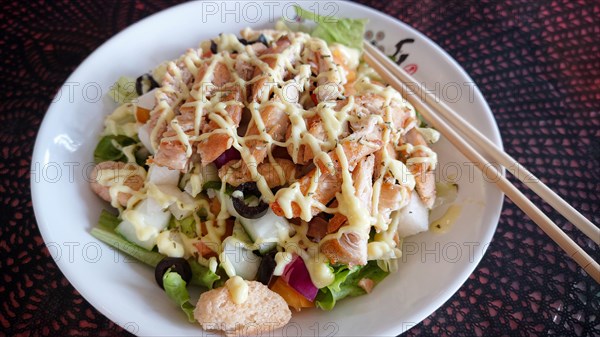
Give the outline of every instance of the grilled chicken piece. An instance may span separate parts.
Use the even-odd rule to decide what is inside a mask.
[[[239,87],[234,86],[229,88],[224,89],[226,96],[222,99],[227,105],[225,109],[225,116],[221,115],[213,117],[209,115],[206,117],[211,120],[202,127],[202,134],[207,134],[213,132],[208,137],[198,142],[196,151],[200,154],[203,166],[211,163],[232,146],[233,140],[223,127],[222,129],[217,120],[220,118],[225,120],[229,126],[236,130],[239,125],[242,117],[243,104],[239,102],[241,98],[241,92]]]
[[[407,163],[407,167],[415,177],[416,185],[416,190],[426,207],[430,209],[433,205],[436,197],[435,178],[432,165],[426,162],[425,163],[413,164]],[[429,146],[421,134],[416,128],[413,128],[406,133],[406,141],[410,143],[414,146],[423,146],[429,148]],[[429,156],[427,152],[421,149],[417,149],[406,156],[409,158],[428,158]]]
[[[328,155],[331,161],[328,162],[318,161],[319,168],[314,169],[298,180],[299,189],[303,196],[307,197],[308,191],[314,181],[317,185],[314,194],[309,196],[313,200],[324,205],[330,202],[341,189],[342,179],[341,166],[337,157],[336,150],[331,150]],[[341,145],[348,162],[349,169],[353,170],[357,163],[363,158],[377,151],[382,146],[381,141],[369,143],[365,143],[350,141],[343,141]],[[271,205],[272,210],[279,216],[284,216],[284,210],[280,204],[276,194],[276,200]],[[302,209],[295,201],[291,201],[292,217],[299,217],[302,213]],[[318,207],[313,206],[311,212],[313,216],[321,212]]]
[[[109,202],[115,204],[110,192],[110,187],[117,185],[122,185],[134,192],[139,190],[144,186],[145,175],[140,175],[140,168],[143,173],[143,170],[136,164],[111,161],[106,161],[100,163],[95,166],[91,173],[91,177],[90,185],[93,191],[104,200]],[[126,192],[119,192],[116,196],[116,202],[122,206],[127,206],[127,202],[132,195]]]
[[[351,266],[356,265],[363,265],[367,263],[367,244],[370,224],[364,224],[364,230],[360,233],[351,231],[343,233],[339,238],[330,239],[321,243],[320,251],[334,264],[339,263],[347,264]],[[373,183],[372,179],[374,166],[374,156],[371,155],[361,160],[357,165],[352,175],[354,184],[355,194],[361,203],[360,207],[367,210],[371,215],[371,203],[373,188]],[[343,227],[347,223],[347,218],[343,215],[339,216],[337,215],[332,218],[330,230],[337,226]]]
[[[346,264],[350,267],[358,265],[365,265],[367,262],[367,245],[368,235],[366,238],[355,232],[346,232],[341,235],[339,239],[332,239],[321,242],[320,251],[326,256],[327,256],[332,264]]]
[[[260,175],[264,177],[269,188],[273,188],[278,186],[287,185],[295,181],[296,171],[296,165],[290,160],[275,158],[276,164],[268,162],[262,163],[258,165],[257,170]],[[251,181],[256,181],[259,177],[252,177],[251,172],[248,170],[243,168],[243,160],[238,160],[236,161],[230,161],[219,169],[218,174],[222,181],[224,181],[233,186],[237,186],[243,183]],[[281,170],[282,175],[281,177],[279,169]]]
[[[163,135],[157,152],[154,157],[154,162],[161,166],[165,166],[172,169],[183,170],[186,166],[189,158],[188,145],[200,154],[203,166],[213,161],[231,146],[232,140],[225,130],[214,132],[222,128],[215,120],[216,116],[206,116],[204,109],[197,111],[196,100],[191,94],[187,101],[179,109],[180,114],[169,125]],[[226,120],[232,127],[237,128],[241,119],[243,105],[241,101],[241,89],[233,82],[234,78],[224,61],[214,64],[213,73],[207,74],[210,65],[207,61],[198,68],[198,73],[193,88],[203,100],[208,100],[216,95],[221,95],[220,101],[227,104],[223,114],[218,117]],[[213,133],[197,144],[185,144],[180,140],[176,126],[180,128],[188,137],[203,133],[204,134]],[[194,130],[197,118],[201,119],[201,130]],[[198,112],[201,116],[195,116]]]
[[[246,141],[244,145],[248,148],[250,152],[255,159],[257,164],[259,164],[263,162],[267,155],[268,149],[272,146],[271,142],[276,141],[280,142],[284,140],[287,128],[290,123],[288,116],[285,111],[278,104],[268,104],[260,113],[263,124],[261,127],[257,125],[255,121],[252,121],[246,133],[246,137],[257,136],[254,138],[265,137],[261,135],[268,136],[269,140],[259,139],[250,139]]]

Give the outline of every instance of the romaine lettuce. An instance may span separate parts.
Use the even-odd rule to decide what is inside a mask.
[[[127,157],[124,153],[122,149],[127,146],[133,145],[137,143],[135,140],[129,137],[120,135],[117,136],[111,135],[107,136],[104,136],[99,142],[94,151],[94,161],[98,163],[106,161],[117,161],[128,162]]]
[[[123,252],[148,265],[154,268],[165,256],[157,252],[146,250],[130,242],[121,236],[111,231],[97,227],[92,229],[91,234],[96,238]]]
[[[124,76],[121,76],[109,91],[108,94],[114,101],[121,104],[130,102],[137,97],[138,97],[135,86],[136,84],[136,79]]]
[[[163,276],[163,283],[164,289],[169,298],[179,305],[182,310],[186,315],[190,323],[194,323],[196,320],[194,317],[194,306],[190,302],[190,297],[186,287],[186,283],[178,273],[168,270]]]
[[[331,16],[322,16],[303,9],[299,6],[294,6],[298,16],[306,20],[310,20],[316,22],[317,24],[310,34],[315,37],[323,39],[328,43],[338,43],[357,49],[362,50],[363,40],[367,19],[361,19],[339,18]]]
[[[103,209],[100,214],[97,226],[102,229],[109,231],[114,231],[114,230],[118,225],[121,221],[117,216]]]
[[[185,234],[189,238],[194,238],[198,236],[196,232],[196,224],[195,220],[193,216],[189,216],[180,220],[177,220],[174,215],[169,222],[168,229],[178,229],[181,233]]]
[[[352,297],[362,295],[366,293],[364,289],[358,285],[359,281],[366,278],[372,280],[375,285],[385,278],[389,273],[384,271],[378,266],[376,261],[369,261],[367,265],[350,268],[346,266],[339,266],[334,269],[335,278],[333,283],[319,291],[315,300],[315,305],[324,310],[331,310],[339,300],[349,296]]]
[[[200,286],[209,289],[213,289],[215,283],[220,284],[220,282],[216,282],[222,278],[220,276],[213,272],[208,268],[199,264],[195,259],[188,259],[192,272],[192,277],[190,283],[192,285]]]

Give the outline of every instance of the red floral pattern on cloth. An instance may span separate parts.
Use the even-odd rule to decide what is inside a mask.
[[[452,55],[476,81],[495,115],[507,151],[596,224],[600,222],[600,6],[597,2],[556,0],[551,2],[523,1],[370,1],[361,2],[400,19],[424,33]],[[178,1],[32,2],[3,1],[0,17],[2,64],[0,71],[0,232],[0,336],[108,336],[129,334],[99,313],[79,295],[59,271],[41,237],[33,214],[29,184],[30,161],[37,130],[54,94],[79,63],[108,38],[141,18],[173,5]],[[457,293],[433,314],[407,331],[406,336],[478,336],[521,335],[600,336],[600,287],[589,278],[511,202],[507,200],[493,241],[479,266]],[[600,261],[600,249],[531,193],[526,194],[596,259]]]

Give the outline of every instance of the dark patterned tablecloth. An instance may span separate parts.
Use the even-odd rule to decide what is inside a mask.
[[[507,151],[596,224],[600,223],[600,4],[596,1],[378,1],[361,1],[403,21],[424,33],[452,55],[477,83],[494,113]],[[60,272],[41,238],[32,209],[29,178],[30,162],[37,130],[54,94],[79,63],[107,39],[138,20],[173,5],[178,1],[2,1],[0,16],[0,63],[0,336],[62,336],[73,335],[100,336],[129,334],[97,311],[81,297]],[[407,332],[408,336],[423,335],[517,335],[600,336],[600,286],[587,276],[511,202],[507,199],[494,239],[481,263],[463,286],[437,311]],[[526,194],[596,259],[600,260],[600,249],[531,193]]]

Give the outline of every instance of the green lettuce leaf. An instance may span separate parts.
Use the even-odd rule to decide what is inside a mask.
[[[164,289],[168,297],[177,304],[179,305],[182,310],[186,315],[190,323],[194,323],[196,320],[194,317],[194,305],[190,303],[190,297],[186,287],[186,283],[178,273],[168,270],[163,276],[163,283]]]
[[[129,137],[121,135],[109,135],[103,137],[99,142],[96,147],[94,153],[94,159],[96,163],[107,161],[120,161],[127,162],[127,158],[121,149],[115,146],[115,141],[121,148],[138,143],[135,140]]]
[[[369,20],[363,19],[337,18],[332,16],[321,16],[306,10],[305,10],[299,6],[294,6],[298,16],[306,20],[316,21],[317,25],[311,33],[312,36],[323,39],[328,43],[339,43],[355,49],[362,50],[363,40],[366,24]]]
[[[420,113],[419,111],[415,109],[415,113],[418,121],[419,121],[419,127],[427,127],[428,125],[427,121],[424,118]]]
[[[118,226],[121,221],[117,216],[113,214],[108,211],[103,209],[101,212],[97,225],[100,228],[109,231],[114,231],[114,229]]]
[[[192,272],[192,277],[190,281],[190,285],[200,286],[209,289],[213,289],[215,283],[221,279],[221,277],[206,267],[201,265],[194,259],[188,259]]]
[[[214,189],[212,190],[220,191],[222,182],[220,181],[208,181],[202,186],[202,190],[205,191],[209,189]],[[231,195],[233,192],[235,188],[232,186],[226,183],[225,192],[227,195]]]
[[[334,269],[335,280],[332,284],[320,290],[315,300],[315,305],[324,310],[331,310],[338,301],[346,297],[352,297],[366,294],[365,290],[358,285],[359,281],[364,278],[371,279],[376,285],[388,275],[390,274],[379,268],[376,261],[369,261],[367,265],[360,267],[354,267],[350,269],[346,266],[340,266]]]
[[[118,234],[114,233],[112,230],[108,230],[98,227],[92,229],[91,233],[94,237],[103,242],[123,252],[148,265],[155,268],[157,265],[165,256],[157,252],[149,251],[130,242]]]
[[[121,76],[109,91],[108,94],[114,101],[121,104],[130,102],[134,99],[138,97],[135,87],[136,81],[134,78],[127,77],[125,76]]]
[[[170,219],[168,226],[169,229],[176,229],[187,236],[189,238],[194,238],[198,236],[196,232],[196,224],[195,220],[193,216],[189,216],[178,221],[173,215]]]

